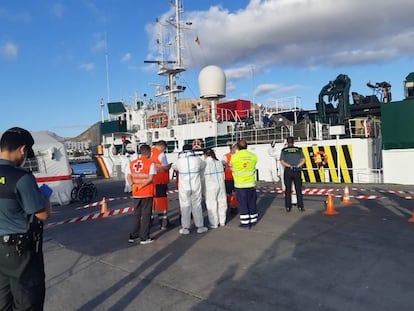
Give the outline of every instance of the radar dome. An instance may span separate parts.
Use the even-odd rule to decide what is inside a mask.
[[[200,98],[206,99],[221,98],[226,96],[225,92],[226,86],[226,78],[223,70],[219,67],[214,65],[210,65],[203,68],[200,72],[198,80],[199,80]]]

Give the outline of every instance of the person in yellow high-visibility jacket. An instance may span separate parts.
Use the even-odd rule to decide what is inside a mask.
[[[231,164],[234,181],[234,185],[236,190],[240,220],[240,227],[247,228],[256,225],[258,218],[258,214],[256,202],[257,197],[256,190],[256,173],[257,155],[247,150],[247,141],[243,139],[238,142],[238,147],[239,151],[232,156],[231,160]]]

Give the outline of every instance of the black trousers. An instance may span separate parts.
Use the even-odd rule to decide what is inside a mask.
[[[233,193],[235,189],[234,184],[234,180],[225,180],[225,184],[226,194],[229,195]]]
[[[43,310],[43,306],[45,297],[45,279],[43,254],[40,246],[38,252],[31,250],[24,250],[20,257],[14,245],[4,244],[0,243],[0,310]]]
[[[150,238],[151,217],[153,201],[152,196],[147,198],[140,198],[134,199],[136,204],[134,212],[135,221],[132,233],[131,232],[130,237],[134,239],[139,238],[142,240],[146,240]]]
[[[292,193],[292,183],[293,181],[295,187],[297,199],[297,207],[299,208],[303,208],[302,182],[301,175],[301,171],[299,170],[293,170],[289,168],[285,168],[284,171],[285,196],[285,208],[291,208],[292,206],[291,191]]]

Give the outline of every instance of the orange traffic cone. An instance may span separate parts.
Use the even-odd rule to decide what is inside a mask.
[[[100,213],[102,214],[108,212],[107,199],[104,197],[103,196],[101,207],[101,209]]]
[[[342,205],[347,205],[352,204],[352,202],[350,198],[349,190],[348,186],[345,186],[344,191],[344,192],[341,202]]]
[[[413,223],[414,223],[414,209],[413,209],[411,218],[407,221]]]
[[[331,193],[329,191],[326,203],[326,207],[324,213],[326,215],[335,215],[339,214],[335,209],[333,197]]]

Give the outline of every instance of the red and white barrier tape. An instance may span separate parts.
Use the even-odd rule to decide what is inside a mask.
[[[83,206],[76,208],[77,210],[100,206],[102,205],[104,200],[100,200],[95,202],[87,204]],[[132,197],[130,196],[126,196],[122,197],[110,198],[105,198],[105,202],[107,203],[111,201],[118,200],[132,199]],[[177,190],[170,190],[166,192],[168,193],[166,194],[171,194],[176,193],[179,191]]]
[[[86,205],[76,208],[77,209],[83,209],[93,207],[99,206],[103,204],[104,200],[103,199],[98,201],[97,201],[93,203],[86,204]],[[107,203],[111,201],[125,199],[129,199],[132,197],[127,196],[123,196],[125,197],[109,198],[105,198],[105,203]]]
[[[326,195],[330,192],[337,191],[343,189],[325,188],[305,188],[302,192],[303,195],[317,196],[321,196]],[[282,194],[284,193],[283,189],[276,187],[277,188],[267,187],[257,187],[257,193],[267,193]],[[350,198],[365,200],[383,199],[385,197],[377,195],[350,195]],[[103,200],[101,200],[96,202],[85,205],[76,209],[83,209],[102,205]],[[123,199],[132,199],[132,197],[105,198],[106,202]],[[169,194],[178,193],[178,190],[172,190],[167,192]],[[405,199],[414,199],[414,196],[406,196]],[[336,197],[341,198],[343,195],[337,194],[332,196]]]
[[[354,191],[369,192],[376,192],[389,194],[402,195],[406,195],[399,197],[409,200],[414,199],[414,191],[396,190],[371,189],[360,188],[350,188]],[[305,195],[326,195],[330,192],[335,192],[342,191],[345,189],[331,188],[306,188],[301,192]],[[258,187],[258,192],[269,193],[283,193],[283,190],[281,188],[263,187]],[[386,198],[378,195],[350,195],[350,197],[354,197],[356,199],[364,199],[369,200]],[[343,195],[333,195],[336,197],[340,197]]]
[[[73,223],[81,222],[89,220],[112,217],[113,216],[132,212],[135,208],[131,206],[129,207],[113,210],[103,213],[98,213],[90,214],[73,218],[57,222],[49,223],[45,225],[45,228],[48,228],[59,225]]]

